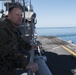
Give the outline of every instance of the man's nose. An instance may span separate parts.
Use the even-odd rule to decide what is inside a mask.
[[[19,15],[18,18],[22,19],[22,17],[23,16]]]

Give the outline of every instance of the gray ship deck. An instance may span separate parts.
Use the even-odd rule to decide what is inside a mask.
[[[50,36],[52,37],[48,37],[42,36],[44,37],[38,37],[37,41],[38,39],[42,44],[43,47],[46,52],[47,60],[47,62],[46,62],[49,68],[53,75],[76,75],[75,70],[76,72],[75,68],[76,70],[76,57],[75,59],[76,55],[76,45],[75,45],[72,43],[68,42],[56,37]]]

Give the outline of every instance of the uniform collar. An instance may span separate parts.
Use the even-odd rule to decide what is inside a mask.
[[[17,28],[15,24],[11,22],[11,20],[6,18],[5,21],[9,23],[12,27]]]

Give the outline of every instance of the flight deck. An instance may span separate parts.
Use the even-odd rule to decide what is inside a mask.
[[[60,38],[59,38],[52,36],[40,36],[42,37],[38,37],[37,40],[41,42],[44,50],[45,50],[45,54],[47,58],[47,62],[46,62],[49,68],[52,73],[52,75],[76,75],[76,45],[71,42],[63,40]]]

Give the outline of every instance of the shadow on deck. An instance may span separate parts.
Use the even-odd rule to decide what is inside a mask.
[[[76,75],[76,72],[75,74],[71,72],[73,71],[72,70],[76,68],[76,58],[75,58],[70,55],[58,55],[54,53],[50,52],[46,52],[47,60],[48,58],[47,62],[46,62],[49,68],[53,75]]]

